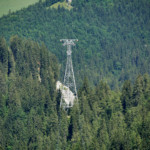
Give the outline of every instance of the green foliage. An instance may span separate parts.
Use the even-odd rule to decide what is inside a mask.
[[[0,71],[0,144],[3,149],[17,149],[21,150],[30,149],[48,149],[52,150],[54,149],[93,150],[132,149],[149,150],[149,139],[150,127],[149,129],[150,117],[150,88],[149,84],[150,78],[148,74],[138,76],[133,86],[129,81],[125,81],[122,91],[112,91],[108,85],[103,81],[99,82],[96,87],[92,88],[88,85],[90,84],[86,76],[78,93],[79,98],[71,109],[67,111],[59,107],[61,95],[60,91],[56,92],[56,88],[55,85],[59,75],[59,66],[56,57],[48,51],[44,44],[39,44],[35,42],[23,39],[17,36],[12,36],[10,42],[10,47],[6,44],[4,37],[1,41],[1,45],[0,50],[1,54]]]
[[[122,104],[123,108],[123,112],[126,112],[126,109],[131,107],[132,103],[131,105],[132,92],[133,90],[132,89],[131,82],[129,81],[125,81],[124,86],[123,84],[121,99]]]
[[[49,6],[55,5],[63,1],[55,0],[46,0],[48,1],[38,3],[15,13],[12,13],[7,16],[0,18],[0,34],[8,40],[12,35],[16,34],[20,36],[25,37],[38,41],[43,41],[46,45],[58,58],[61,65],[61,73],[64,74],[66,58],[66,48],[63,48],[59,40],[63,38],[78,38],[79,42],[76,43],[76,47],[73,48],[73,62],[75,73],[77,79],[77,86],[81,85],[84,76],[87,76],[90,83],[90,85],[96,85],[100,79],[107,81],[111,89],[115,89],[120,88],[125,80],[129,80],[134,81],[138,74],[150,73],[149,68],[150,59],[149,58],[150,28],[149,23],[150,25],[150,2],[146,0],[139,1],[137,0],[130,1],[118,0],[100,0],[102,1],[94,0],[73,0],[72,3],[73,8],[69,11],[64,8],[52,9],[48,9]],[[62,81],[62,74],[60,78]]]
[[[55,142],[52,137],[50,140],[50,135],[55,134],[56,131],[54,129],[58,124],[57,120],[55,95],[56,95],[55,86],[58,76],[58,65],[57,60],[55,56],[49,52],[43,44],[41,45],[32,41],[22,39],[17,36],[13,36],[15,37],[11,37],[10,43],[10,47],[7,46],[5,39],[1,39],[0,49],[1,55],[0,70],[0,135],[0,145],[5,149],[42,149],[51,143],[55,146]],[[42,143],[47,141],[49,142],[44,145]],[[41,69],[46,76],[42,75]],[[44,138],[45,135],[48,138]]]
[[[26,9],[8,15],[0,19],[0,34],[5,36],[8,39],[0,38],[0,148],[5,149],[40,149],[48,149],[52,150],[56,149],[77,150],[121,150],[132,149],[149,150],[150,136],[150,78],[148,74],[140,75],[135,79],[138,73],[143,74],[149,70],[149,27],[149,1],[143,0],[144,1],[102,0],[77,0],[72,3],[73,9],[69,11],[63,8],[53,9],[45,9],[54,3],[59,1],[48,1],[44,3],[39,3]],[[63,110],[59,106],[61,95],[60,91],[56,92],[55,82],[59,79],[59,72],[60,66],[55,55],[49,52],[44,43],[49,47],[50,51],[54,52],[61,63],[61,69],[64,70],[66,57],[65,52],[58,40],[62,38],[78,38],[79,42],[73,50],[73,62],[75,67],[76,77],[78,85],[82,82],[78,94],[78,102],[68,111]],[[121,92],[117,87],[124,83]],[[30,37],[29,41],[18,36]],[[44,41],[38,43],[31,40]],[[11,36],[14,34],[19,34],[16,36]],[[104,79],[98,83],[97,83],[100,79]],[[92,82],[94,86],[90,86]],[[9,41],[9,46],[6,42]],[[88,77],[84,78],[85,74]],[[118,90],[111,90],[115,88]]]

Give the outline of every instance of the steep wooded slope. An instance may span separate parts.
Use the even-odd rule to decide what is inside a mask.
[[[44,44],[39,44],[30,40],[26,40],[16,36],[11,37],[9,47],[4,38],[0,38],[0,149],[5,150],[52,150],[56,149],[73,150],[100,150],[98,149],[107,150],[122,150],[130,149],[149,150],[150,148],[150,99],[150,78],[147,74],[143,76],[138,76],[133,86],[130,81],[125,81],[122,91],[117,92],[111,90],[107,84],[101,81],[96,87],[90,88],[87,77],[85,79],[78,93],[79,103],[74,105],[74,107],[68,110],[68,112],[60,108],[60,91],[56,92],[56,88],[55,85],[58,78],[58,71],[59,69],[56,57],[48,51]]]

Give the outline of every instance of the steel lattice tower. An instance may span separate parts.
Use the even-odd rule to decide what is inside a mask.
[[[67,59],[65,73],[63,85],[64,84],[63,88],[62,86],[62,94],[61,98],[60,107],[63,107],[64,109],[72,107],[74,105],[74,101],[79,99],[78,98],[77,93],[75,80],[73,68],[72,61],[71,53],[72,54],[71,46],[75,46],[75,41],[79,41],[76,39],[62,39],[59,41],[64,42],[63,45],[63,46],[67,46]]]

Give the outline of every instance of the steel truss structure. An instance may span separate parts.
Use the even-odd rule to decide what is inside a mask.
[[[60,107],[64,108],[64,109],[72,107],[74,104],[75,100],[78,100],[77,92],[76,88],[76,84],[75,80],[73,67],[72,62],[72,58],[71,56],[72,52],[71,47],[74,46],[75,46],[75,41],[79,41],[76,39],[62,39],[59,41],[64,42],[63,45],[63,46],[67,46],[67,59],[65,72],[64,79],[64,83],[63,81],[64,86],[62,88],[62,94],[61,98]]]

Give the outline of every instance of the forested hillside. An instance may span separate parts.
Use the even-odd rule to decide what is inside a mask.
[[[87,78],[85,78],[81,87],[78,91],[79,101],[67,112],[60,108],[60,92],[55,90],[56,89],[55,85],[59,75],[59,66],[56,57],[48,51],[43,43],[37,43],[30,40],[22,39],[17,36],[12,36],[8,45],[4,38],[0,38],[0,149],[5,150],[69,150],[126,150],[130,149],[141,150],[150,150],[150,78],[148,74],[138,76],[133,85],[129,80],[125,82],[121,91],[112,91],[105,82],[101,81],[95,87],[91,88]]]
[[[0,149],[5,150],[98,150],[150,150],[150,143],[150,65],[150,0],[73,0],[71,9],[70,10],[65,7],[54,7],[64,0],[40,0],[37,4],[0,18],[0,119]],[[63,38],[74,38],[79,40],[72,49],[74,70],[78,88],[78,103],[75,103],[74,107],[66,111],[60,108],[60,99],[61,95],[60,91],[56,91],[56,81],[62,79],[64,75],[66,59],[66,49],[59,41]]]
[[[59,71],[57,60],[55,56],[48,51],[44,44],[41,45],[30,40],[24,40],[16,36],[10,38],[10,46],[8,46],[4,38],[0,38],[0,149],[9,150],[19,150],[32,149],[36,147],[40,147],[39,142],[44,142],[50,141],[51,138],[47,136],[46,131],[51,132],[51,137],[53,132],[48,130],[51,125],[51,121],[53,125],[52,117],[57,123],[56,104],[56,98],[55,84],[58,78]],[[49,145],[45,145],[45,147]]]
[[[73,61],[78,88],[80,86],[85,75],[87,76],[91,84],[96,84],[101,79],[105,80],[109,84],[111,88],[116,89],[122,85],[125,80],[129,79],[133,82],[138,74],[150,73],[150,44],[150,1],[148,0],[97,0],[73,0],[72,5],[73,7],[70,11],[64,8],[52,9],[49,7],[60,0],[56,0],[50,1],[48,0],[42,4],[42,1],[35,5],[4,17],[0,18],[0,35],[5,37],[8,40],[11,36],[16,34],[22,37],[27,37],[37,41],[43,41],[46,45],[58,58],[61,65],[61,81],[64,75],[66,56],[66,50],[62,46],[59,39],[66,38],[76,38],[80,40],[73,49]]]

